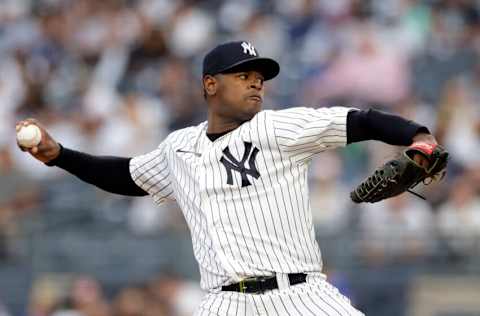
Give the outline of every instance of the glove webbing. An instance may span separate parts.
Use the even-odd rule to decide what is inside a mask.
[[[397,181],[393,179],[397,174],[396,172],[393,177],[387,178],[382,178],[383,170],[376,170],[373,175],[367,178],[367,180],[362,183],[359,189],[360,193],[362,193],[357,196],[369,196],[370,192],[376,190],[378,193],[377,187],[381,185],[382,187],[386,187],[386,181],[397,183]],[[424,196],[418,193],[411,190],[421,182],[419,181],[411,186],[410,188],[406,190],[408,192],[424,200],[427,200]],[[423,183],[426,185],[430,183]]]

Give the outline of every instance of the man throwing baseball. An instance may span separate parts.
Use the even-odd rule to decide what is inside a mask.
[[[198,308],[197,315],[361,315],[339,291],[328,283],[322,271],[322,259],[313,228],[307,181],[307,172],[312,157],[326,150],[365,140],[378,140],[394,145],[426,144],[434,149],[437,143],[426,127],[396,116],[372,110],[364,111],[344,107],[322,108],[317,109],[300,107],[277,111],[262,111],[264,92],[264,82],[273,78],[279,73],[280,67],[276,61],[261,57],[251,42],[228,42],[217,46],[206,55],[203,64],[203,88],[208,110],[208,122],[172,132],[156,149],[144,155],[132,158],[93,156],[64,147],[57,142],[34,119],[17,123],[17,130],[32,124],[40,126],[42,138],[39,144],[31,148],[20,147],[45,164],[62,168],[83,180],[109,192],[133,196],[151,195],[156,203],[174,199],[182,209],[191,232],[194,254],[200,268],[202,288],[208,292]],[[418,154],[412,157],[419,165],[428,165],[428,158]]]

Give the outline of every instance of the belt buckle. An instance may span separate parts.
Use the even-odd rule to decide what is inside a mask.
[[[245,285],[245,281],[248,279],[243,279],[239,281],[239,292],[241,293],[245,293],[245,292],[247,288],[246,283]]]
[[[253,277],[242,279],[239,283],[239,291],[242,293],[246,293],[246,290],[249,288],[253,290],[253,291],[249,293],[256,294],[261,294],[265,293],[266,289],[265,289],[264,285],[268,277],[262,276],[258,277]],[[245,283],[249,283],[250,286],[249,286]]]

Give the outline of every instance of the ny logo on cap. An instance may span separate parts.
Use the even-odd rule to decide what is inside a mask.
[[[227,173],[227,184],[233,185],[233,179],[232,170],[240,173],[242,182],[241,186],[244,187],[252,185],[247,176],[248,175],[256,179],[260,178],[260,174],[257,169],[255,162],[255,158],[259,151],[259,149],[254,146],[249,142],[244,142],[245,151],[241,160],[237,160],[231,153],[228,146],[223,151],[223,155],[219,161],[224,165]],[[247,159],[249,168],[245,166]]]
[[[257,56],[257,54],[254,47],[251,43],[247,42],[242,42],[241,46],[242,46],[244,55],[245,54],[247,54],[247,53],[253,56]]]

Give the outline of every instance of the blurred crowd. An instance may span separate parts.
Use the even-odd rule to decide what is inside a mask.
[[[201,88],[201,61],[206,51],[222,41],[241,39],[251,41],[262,54],[277,59],[282,67],[279,77],[266,84],[265,108],[278,109],[293,106],[353,106],[361,109],[374,108],[398,114],[425,124],[452,155],[444,182],[415,189],[427,197],[426,202],[408,194],[378,204],[356,207],[349,200],[348,191],[377,166],[397,153],[398,148],[374,142],[355,144],[343,149],[323,154],[313,161],[310,183],[314,221],[318,233],[334,243],[337,236],[353,236],[348,241],[354,259],[376,266],[393,262],[415,262],[431,258],[462,261],[479,255],[480,241],[480,3],[473,0],[179,0],[0,0],[0,264],[12,260],[27,260],[29,249],[23,249],[14,241],[30,232],[22,224],[26,219],[41,218],[52,209],[88,204],[97,209],[124,209],[125,229],[139,235],[147,235],[172,230],[187,233],[176,205],[154,206],[150,200],[121,198],[93,190],[84,192],[84,185],[75,182],[63,171],[45,166],[17,149],[14,134],[16,121],[29,117],[37,118],[63,146],[95,154],[133,156],[153,150],[170,131],[206,120],[206,111]],[[70,296],[54,302],[45,310],[28,310],[29,316],[159,315],[185,315],[178,311],[172,311],[174,291],[168,287],[189,286],[191,281],[153,277],[150,283],[121,288],[107,299],[101,292],[101,285],[92,277],[59,282],[71,286]],[[99,309],[89,309],[76,299],[83,290]],[[48,296],[50,284],[36,280],[45,286],[40,292]],[[36,297],[36,286],[27,295],[32,303]],[[6,307],[3,311],[0,298],[0,316],[9,315]],[[199,289],[191,289],[193,303]]]
[[[32,288],[30,302],[27,311],[28,315],[77,316],[84,316],[88,315],[97,316],[151,316],[192,315],[202,295],[195,284],[183,281],[171,275],[165,275],[154,277],[145,284],[131,284],[119,290],[112,299],[108,299],[106,294],[98,280],[88,276],[78,276],[60,275],[46,275],[38,279]]]

